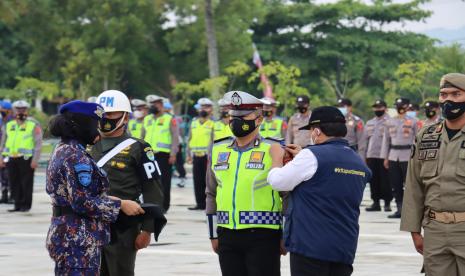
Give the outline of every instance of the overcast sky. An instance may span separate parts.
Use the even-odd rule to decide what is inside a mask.
[[[425,9],[429,10],[433,12],[432,16],[426,20],[426,22],[419,23],[417,22],[408,22],[403,26],[395,26],[397,27],[406,29],[412,31],[418,32],[422,32],[434,29],[442,28],[451,30],[465,27],[465,2],[461,0],[432,0],[431,2],[423,5]],[[316,0],[317,3],[323,3],[336,2],[339,0]],[[401,3],[409,2],[408,0],[395,0],[392,2]],[[367,0],[364,2],[372,2]]]

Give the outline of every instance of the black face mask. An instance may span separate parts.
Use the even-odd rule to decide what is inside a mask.
[[[398,107],[396,108],[398,113],[398,114],[402,114],[406,113],[406,109],[403,107]]]
[[[229,117],[229,113],[227,111],[223,111],[222,113],[221,111],[221,118],[225,118]]]
[[[450,120],[454,120],[460,117],[465,111],[465,102],[453,102],[448,100],[443,103],[440,103],[442,111],[443,116],[447,119]]]
[[[149,110],[150,113],[153,114],[157,114],[161,111],[157,108],[159,107],[153,106],[151,106]]]
[[[436,116],[436,111],[432,109],[426,109],[425,112],[425,116],[430,119]]]
[[[116,130],[116,129],[121,127],[125,125],[123,123],[121,126],[117,127],[118,124],[123,117],[124,116],[124,112],[123,115],[118,118],[114,119],[103,118],[100,122],[100,126],[99,129],[104,133]]]
[[[374,112],[377,117],[380,117],[384,115],[385,114],[385,110],[378,110],[374,111]]]
[[[233,134],[237,137],[244,137],[248,135],[253,132],[256,128],[255,119],[251,120],[245,120],[240,117],[233,117],[230,121],[229,125]]]
[[[16,117],[18,120],[22,121],[26,120],[27,116],[26,114],[17,114]]]
[[[307,107],[297,107],[298,111],[303,114],[304,113],[306,113],[308,109]]]
[[[0,112],[1,115],[4,119],[7,115],[7,113],[5,112]]]
[[[263,111],[263,115],[266,117],[268,117],[272,116],[273,112],[271,111]]]
[[[206,118],[208,116],[208,112],[204,110],[202,110],[199,112],[199,116],[203,118]]]

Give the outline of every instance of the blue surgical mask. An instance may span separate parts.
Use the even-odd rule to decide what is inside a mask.
[[[344,117],[345,116],[346,116],[348,112],[347,107],[339,107],[338,109],[340,110]]]
[[[416,118],[416,111],[407,111],[406,114],[408,116],[414,118]]]

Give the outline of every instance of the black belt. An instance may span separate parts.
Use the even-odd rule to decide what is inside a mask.
[[[76,213],[71,207],[72,206],[53,206],[53,217],[57,217],[67,215],[74,215],[81,216],[81,215]]]
[[[411,146],[413,145],[391,145],[391,149],[404,150],[411,149]]]

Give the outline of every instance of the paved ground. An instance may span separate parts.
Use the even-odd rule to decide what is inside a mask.
[[[160,238],[160,242],[152,245],[139,253],[136,265],[136,275],[220,275],[217,257],[210,249],[210,243],[207,237],[203,212],[188,211],[186,207],[194,203],[192,187],[192,183],[188,183],[187,187],[182,189],[175,186],[178,180],[173,179],[172,202],[173,206],[168,215],[169,222]],[[44,242],[48,227],[50,216],[50,206],[49,199],[44,190],[44,172],[38,171],[36,176],[33,207],[31,213],[21,214],[11,214],[6,211],[12,206],[0,205],[0,275],[53,275],[53,265],[44,246]],[[360,222],[361,230],[358,252],[354,267],[354,276],[393,275],[400,276],[419,275],[422,259],[414,250],[409,235],[398,231],[399,225],[399,220],[388,220],[385,213],[368,213],[362,211]],[[282,275],[289,275],[288,257],[282,257]],[[363,205],[370,204],[367,192]]]

